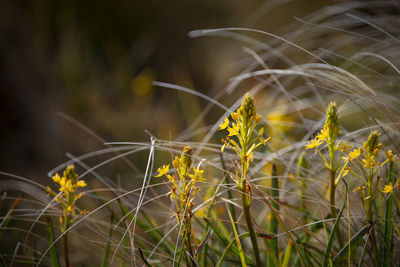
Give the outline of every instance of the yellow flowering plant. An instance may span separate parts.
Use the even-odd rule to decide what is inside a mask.
[[[199,188],[195,185],[200,181],[206,180],[203,176],[204,170],[202,170],[198,167],[192,167],[192,148],[189,146],[185,146],[180,157],[176,156],[172,164],[176,174],[169,174],[170,165],[164,165],[158,169],[158,174],[156,177],[166,176],[171,183],[171,189],[168,194],[171,201],[175,203],[176,209],[176,219],[179,225],[182,230],[181,233],[184,238],[184,241],[188,252],[192,258],[194,257],[191,241],[191,221],[195,195]],[[187,260],[188,264],[191,265],[191,259]]]
[[[242,193],[242,205],[254,252],[256,263],[257,266],[261,266],[259,252],[255,234],[252,223],[250,212],[250,207],[252,199],[251,194],[251,189],[248,183],[248,179],[247,175],[249,164],[253,159],[253,151],[261,145],[265,145],[269,138],[265,139],[262,137],[264,128],[262,126],[256,135],[253,134],[256,127],[261,120],[261,116],[256,111],[253,96],[247,93],[244,97],[241,105],[236,112],[231,113],[231,117],[233,121],[230,126],[230,121],[226,116],[223,123],[220,125],[219,130],[226,130],[230,133],[222,140],[223,144],[221,151],[223,152],[226,147],[233,149],[239,157],[241,165],[241,174],[239,178],[239,170],[236,169],[236,176],[234,180],[238,187]],[[232,139],[231,137],[235,137],[237,140]]]
[[[47,190],[48,194],[56,198],[55,200],[60,203],[63,211],[62,215],[60,215],[61,231],[65,232],[68,228],[76,219],[75,202],[83,196],[83,193],[76,193],[77,189],[83,187],[88,186],[84,180],[78,180],[78,176],[75,170],[74,165],[69,165],[63,173],[62,178],[57,172],[52,178],[53,182],[59,185],[58,193],[54,192],[48,185]]]
[[[341,176],[344,169],[343,167],[337,178],[337,172],[341,165],[344,158],[344,153],[348,152],[351,148],[350,143],[345,143],[337,138],[340,133],[339,121],[339,117],[337,113],[337,107],[335,102],[331,102],[328,106],[326,114],[326,118],[323,129],[316,135],[316,137],[305,145],[305,149],[310,149],[315,148],[318,153],[323,160],[329,172],[330,176],[330,198],[329,196],[330,201],[331,217],[336,218],[335,194],[338,181]],[[328,158],[327,160],[318,147],[325,143],[328,148]],[[343,242],[340,232],[338,228],[337,233],[339,243],[342,247]],[[336,158],[337,151],[341,152],[338,160],[336,162]]]
[[[76,201],[82,197],[84,193],[77,193],[77,189],[83,187],[88,186],[84,180],[79,180],[78,174],[76,173],[74,165],[70,165],[64,170],[62,178],[57,172],[52,178],[53,182],[59,185],[58,193],[54,192],[48,185],[47,187],[47,191],[49,195],[55,197],[55,201],[61,204],[62,209],[62,213],[60,216],[61,231],[63,235],[64,249],[65,265],[69,267],[68,248],[68,232],[66,232],[70,226],[77,218],[76,214],[75,205]],[[86,210],[84,210],[79,213],[84,214]]]
[[[379,133],[376,131],[372,131],[368,137],[367,141],[361,146],[352,150],[348,155],[346,159],[347,160],[346,164],[351,164],[352,168],[347,168],[347,171],[352,173],[356,177],[360,179],[364,184],[353,191],[359,191],[362,197],[367,221],[369,224],[374,225],[374,206],[379,205],[380,202],[376,201],[378,191],[377,189],[379,182],[379,174],[383,167],[389,162],[391,163],[390,172],[391,174],[393,171],[393,164],[397,159],[396,155],[393,154],[391,150],[389,150],[385,153],[386,157],[383,161],[379,159],[379,155],[382,149],[382,145],[379,141]],[[375,264],[379,264],[379,255],[378,242],[374,226],[371,230],[370,239],[375,256]],[[394,188],[392,182],[388,182],[381,191],[383,194],[392,193]],[[358,169],[360,173],[355,172],[354,169]]]
[[[362,146],[353,149],[347,156],[347,162],[357,168],[348,168],[347,170],[362,181],[364,185],[362,189],[363,200],[365,200],[365,207],[367,219],[370,223],[373,221],[372,204],[374,202],[375,194],[374,178],[377,177],[378,172],[389,162],[395,162],[398,158],[393,154],[391,150],[389,150],[385,153],[386,159],[382,161],[379,160],[379,154],[382,149],[382,145],[379,141],[379,133],[376,131],[372,131],[369,136],[366,142],[364,142]],[[391,193],[393,190],[393,184],[387,184],[382,192],[385,193]],[[353,169],[360,169],[361,174],[354,171]]]

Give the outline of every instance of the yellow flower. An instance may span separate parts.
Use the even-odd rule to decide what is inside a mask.
[[[224,121],[220,126],[218,130],[222,130],[226,129],[229,125],[229,123],[230,123],[228,118],[226,116]]]
[[[231,116],[234,121],[238,121],[239,115],[237,112],[233,112],[232,114],[231,112]],[[229,120],[228,123],[229,125]]]
[[[382,189],[382,193],[392,193],[393,191],[393,187],[392,183],[389,183],[389,185],[385,185],[383,191]]]
[[[76,182],[75,185],[77,187],[83,187],[87,186],[86,182],[82,180],[80,180]]]
[[[194,167],[193,168],[194,174],[189,174],[189,176],[192,180],[193,181],[200,181],[205,180],[203,176],[202,175],[204,171],[205,170],[199,170],[198,168]]]
[[[73,185],[71,180],[66,180],[66,179],[64,176],[61,180],[60,185],[62,186],[59,189],[59,191],[66,193],[72,193],[76,190],[75,189]]]
[[[317,139],[314,139],[312,140],[307,144],[305,146],[306,149],[309,149],[317,147],[322,144],[322,141],[321,141]]]
[[[349,153],[351,148],[353,147],[350,144],[349,146],[349,142],[343,143],[342,139],[339,143],[338,150],[339,150],[345,153]]]
[[[374,168],[378,163],[375,159],[375,157],[367,157],[367,158],[362,160],[364,164],[363,167]]]
[[[52,178],[53,182],[58,183],[60,182],[61,178],[57,172]]]
[[[240,128],[238,124],[233,123],[232,126],[233,127],[228,127],[227,129],[229,133],[228,137],[229,136],[239,135],[239,130]]]
[[[154,177],[160,177],[168,173],[170,165],[168,164],[169,165],[164,165],[157,170],[159,174]]]
[[[55,201],[61,203],[63,211],[63,214],[60,216],[61,230],[63,234],[66,230],[67,231],[69,225],[76,220],[75,207],[75,202],[85,194],[83,193],[75,194],[76,188],[88,186],[84,180],[78,180],[78,174],[76,173],[74,165],[70,165],[64,170],[62,178],[58,173],[53,176],[52,180],[59,185],[59,194],[57,194],[50,189],[50,187],[46,187],[48,194],[56,197]]]
[[[391,152],[393,151],[389,150],[385,153],[387,158],[387,159],[392,162],[394,162],[396,158],[396,155]]]
[[[326,140],[327,136],[328,138],[328,133],[324,128],[322,129],[321,129],[320,133],[316,136],[316,140],[322,141]]]
[[[67,212],[71,212],[73,208],[72,205],[69,205],[66,209]]]
[[[350,152],[347,158],[349,160],[357,158],[360,156],[360,149],[355,149],[351,152]]]

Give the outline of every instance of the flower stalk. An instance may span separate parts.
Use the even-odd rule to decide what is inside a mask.
[[[158,169],[158,174],[156,177],[166,176],[171,183],[170,191],[168,194],[171,201],[175,203],[176,211],[176,219],[180,227],[184,231],[181,231],[184,241],[183,241],[189,255],[190,259],[186,258],[188,266],[193,266],[192,261],[195,257],[191,243],[191,221],[195,195],[199,188],[195,185],[200,181],[204,181],[203,172],[205,171],[192,166],[192,148],[189,146],[185,146],[180,157],[176,156],[172,164],[175,170],[176,174],[169,174],[169,169],[170,165],[164,165]]]
[[[82,197],[83,193],[76,194],[76,190],[81,187],[85,187],[87,185],[85,181],[79,180],[78,174],[76,173],[74,165],[69,165],[63,173],[62,178],[57,172],[52,178],[53,182],[59,185],[59,193],[54,192],[48,185],[47,188],[48,195],[55,197],[56,202],[60,202],[62,209],[62,213],[59,218],[61,227],[61,232],[63,235],[63,242],[64,258],[65,266],[69,267],[70,263],[68,255],[68,230],[72,223],[77,219],[77,215],[75,209],[75,205],[76,201]],[[86,211],[84,210],[79,213],[83,215]]]
[[[262,137],[264,128],[260,128],[257,135],[253,137],[253,132],[258,124],[261,120],[261,116],[256,111],[254,103],[254,98],[250,94],[246,94],[241,105],[236,112],[231,113],[231,117],[233,121],[232,125],[230,127],[230,121],[227,117],[218,130],[226,130],[230,133],[226,138],[222,140],[224,144],[221,149],[222,153],[226,146],[234,150],[240,159],[241,170],[236,170],[236,178],[234,179],[241,193],[243,211],[250,237],[256,262],[256,266],[261,266],[259,251],[250,211],[252,201],[251,188],[248,182],[248,170],[249,164],[253,159],[253,152],[257,147],[266,143],[269,139],[263,139]],[[235,137],[236,141],[229,137]]]
[[[306,149],[314,148],[315,147],[325,162],[329,172],[330,188],[330,195],[329,199],[330,205],[331,218],[335,218],[337,217],[335,201],[336,195],[336,181],[337,171],[340,166],[343,154],[340,156],[340,160],[336,163],[336,154],[338,149],[342,151],[349,148],[344,148],[345,145],[340,141],[341,147],[337,146],[337,138],[340,132],[339,120],[337,112],[337,107],[335,102],[331,102],[328,106],[326,114],[326,118],[323,129],[320,132],[315,139],[310,142],[306,145]],[[317,147],[322,144],[324,140],[327,144],[328,150],[328,160],[326,160]],[[340,247],[344,246],[343,245],[343,240],[338,226],[337,231],[337,236]]]

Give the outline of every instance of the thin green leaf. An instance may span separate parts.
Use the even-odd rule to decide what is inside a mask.
[[[291,241],[289,241],[286,249],[284,255],[282,262],[282,263],[281,267],[288,267],[289,261],[290,260],[292,244]]]
[[[137,226],[138,224],[143,230],[147,231],[147,234],[157,242],[159,242],[163,236],[163,235],[157,228],[153,223],[149,223],[149,221],[145,222],[138,217],[136,219]],[[172,254],[171,246],[174,250],[175,245],[172,244],[172,242],[168,241],[167,242],[169,246],[165,243],[164,242],[160,244],[164,251],[170,254]],[[121,201],[118,201],[120,208],[124,214],[128,216],[131,220],[135,216],[131,213],[129,211]]]
[[[240,257],[239,254],[239,252],[237,248],[231,245],[229,247],[230,242],[229,241],[213,223],[209,220],[205,218],[204,219],[214,232],[226,248],[229,248],[230,250],[235,256]],[[252,264],[252,260],[246,255],[245,254],[246,263],[248,264]],[[235,241],[235,240],[236,239],[232,240]]]
[[[236,214],[234,205],[232,203],[233,199],[231,190],[227,190],[227,194],[228,198],[230,201],[228,202],[228,206],[234,222],[236,226]],[[218,154],[220,155],[221,164],[223,169],[226,170],[225,163],[222,156],[222,153]],[[227,173],[224,177],[224,182],[225,184],[229,184],[228,175]],[[236,228],[237,230],[237,225]]]
[[[353,258],[358,247],[363,239],[365,235],[367,235],[370,230],[372,226],[373,225],[366,225],[357,232],[352,238],[339,252],[333,259],[332,262],[334,266],[341,266],[340,263],[347,258],[349,250],[349,244],[350,246],[350,251],[351,249],[350,255],[350,259],[352,259]]]
[[[292,234],[287,228],[280,218],[279,215],[271,205],[269,202],[269,200],[265,198],[261,193],[260,195],[262,199],[263,199],[265,204],[269,207],[271,211],[277,220],[282,229],[286,234],[291,241],[296,250],[299,257],[300,262],[302,266],[306,266],[304,258],[301,252],[299,247],[293,237]]]
[[[328,242],[326,248],[324,257],[322,265],[324,267],[328,266],[329,261],[332,247],[333,245],[334,237],[339,225],[340,221],[340,219],[344,210],[346,202],[347,186],[346,187],[346,192],[344,195],[342,202],[341,208],[338,215],[337,216],[335,223],[329,236]]]
[[[233,220],[232,215],[229,209],[230,208],[227,208],[230,221],[231,221],[232,226],[235,237],[236,242],[239,253],[241,263],[243,267],[246,267],[245,257],[244,256],[243,250],[238,233],[236,229],[235,222]]]
[[[276,237],[269,240],[268,239],[269,252],[267,256],[267,266],[271,267],[279,265],[279,261],[278,240],[277,236],[278,232],[278,228],[279,222],[275,216],[271,216],[269,224],[269,231],[272,236]],[[276,165],[273,163],[272,170],[271,192],[270,194],[273,199],[271,206],[277,211],[279,211],[279,183],[277,175]]]
[[[101,267],[106,267],[108,266],[110,251],[111,244],[110,242],[112,235],[113,230],[112,229],[111,224],[112,226],[113,217],[113,213],[111,213],[110,220],[110,225],[108,235],[109,240],[108,240],[104,254]]]
[[[47,218],[47,228],[49,244],[51,245],[50,252],[50,256],[52,264],[52,266],[56,267],[60,267],[60,263],[58,254],[56,249],[54,245],[52,245],[55,242],[54,231],[52,224],[52,222],[50,218]]]

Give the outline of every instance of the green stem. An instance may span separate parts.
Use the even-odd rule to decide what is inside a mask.
[[[256,264],[257,267],[262,267],[260,259],[258,246],[256,238],[256,235],[253,228],[250,211],[250,204],[248,200],[249,198],[246,191],[247,185],[246,180],[247,179],[243,178],[242,183],[242,200],[243,210],[246,221],[247,226],[250,236],[251,241],[253,248]]]
[[[335,182],[336,172],[335,170],[331,170],[330,175],[330,198],[331,214],[331,218],[336,218],[337,216],[335,202],[335,195],[336,187]],[[340,248],[342,248],[344,244],[343,241],[340,230],[339,226],[338,224],[337,232],[336,232]]]
[[[367,217],[368,223],[372,225],[371,233],[369,237],[370,237],[371,245],[372,245],[375,256],[375,262],[376,266],[380,266],[380,258],[375,231],[375,226],[373,220],[373,210],[372,212],[374,196],[373,195],[373,170],[370,170],[370,173],[368,181],[368,186],[367,213]]]
[[[335,158],[336,150],[336,146],[334,141],[331,141],[328,145],[330,164],[329,171],[330,169],[330,200],[331,214],[331,218],[336,218],[337,216],[336,212],[335,199],[336,186],[335,182],[336,174],[336,165]],[[339,246],[343,247],[344,243],[342,238],[339,225],[338,224],[337,232],[336,232],[338,240]]]
[[[192,262],[194,258],[194,255],[192,250],[191,241],[191,221],[189,215],[187,219],[186,218],[185,229],[185,241],[188,252],[190,256],[188,263],[189,266],[193,266],[193,264]]]
[[[64,254],[64,258],[65,266],[68,267],[70,266],[68,252],[68,233],[66,233],[68,232],[64,233],[63,238],[63,244]]]
[[[268,245],[270,249],[270,252],[267,257],[267,266],[270,267],[274,266],[279,265],[278,237],[277,238],[278,230],[278,221],[272,213],[269,225],[269,232],[274,238],[268,240]],[[279,183],[277,175],[277,172],[275,164],[272,167],[271,196],[273,199],[271,205],[271,207],[278,211],[279,209]]]

